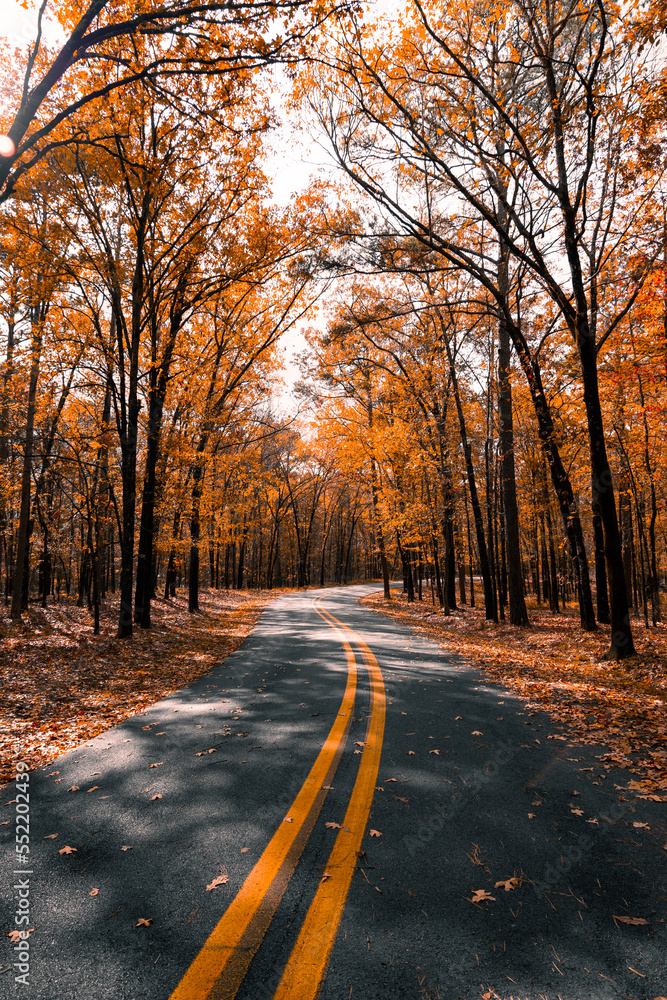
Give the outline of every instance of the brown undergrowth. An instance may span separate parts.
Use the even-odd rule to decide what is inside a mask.
[[[24,761],[32,768],[43,765],[198,677],[239,646],[253,628],[265,603],[276,596],[276,592],[204,592],[200,596],[200,613],[190,614],[187,609],[187,595],[167,601],[157,600],[152,604],[152,628],[145,631],[137,627],[129,641],[115,639],[118,609],[118,597],[103,601],[99,636],[93,636],[90,612],[69,600],[43,609],[32,605],[21,623],[11,623],[6,607],[0,613],[0,786],[10,779],[17,761]]]
[[[361,602],[427,635],[448,650],[454,651],[525,701],[528,709],[548,712],[554,721],[566,727],[566,735],[553,733],[550,738],[604,746],[601,763],[625,769],[638,777],[631,779],[628,787],[640,796],[667,802],[667,627],[647,629],[636,620],[633,629],[638,656],[617,663],[600,660],[609,645],[609,627],[601,627],[594,633],[581,631],[573,611],[558,616],[532,606],[529,610],[532,625],[528,628],[486,622],[481,609],[461,606],[448,617],[425,602],[407,603],[406,596],[393,591],[391,603],[376,593]]]

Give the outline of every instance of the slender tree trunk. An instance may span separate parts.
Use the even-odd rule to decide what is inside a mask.
[[[510,333],[504,316],[501,312],[498,325],[498,408],[503,524],[503,541],[507,555],[507,576],[509,595],[510,624],[520,626],[530,625],[525,602],[520,545],[520,529],[516,487],[512,398],[510,372]],[[501,240],[498,267],[498,290],[506,301],[509,289],[508,274],[508,254],[506,246]],[[503,217],[501,224],[507,223]]]
[[[20,496],[20,509],[12,592],[11,619],[19,620],[23,610],[27,608],[27,600],[24,604],[25,585],[27,575],[25,568],[29,547],[29,535],[31,503],[31,487],[34,429],[37,389],[40,367],[44,321],[46,317],[46,309],[41,309],[39,316],[33,317],[31,352],[31,364],[27,404]]]

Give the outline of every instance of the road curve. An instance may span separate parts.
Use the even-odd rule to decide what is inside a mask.
[[[5,937],[0,968],[0,997],[27,995],[33,1000],[232,1000],[373,1000],[381,998],[600,1000],[627,996],[639,1000],[667,995],[665,901],[667,894],[664,806],[620,795],[623,772],[601,772],[592,749],[569,744],[542,714],[528,713],[516,699],[434,644],[356,603],[372,586],[284,594],[265,609],[255,630],[237,651],[196,682],[30,776],[30,875],[15,875],[13,785],[2,799],[2,928],[13,928],[16,900],[13,878],[30,880],[30,990],[14,981],[12,943]]]

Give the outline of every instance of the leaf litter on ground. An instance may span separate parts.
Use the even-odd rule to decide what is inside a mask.
[[[530,628],[485,622],[483,608],[460,605],[450,616],[425,614],[425,601],[408,604],[406,595],[393,592],[391,603],[376,593],[362,599],[362,603],[423,633],[447,649],[454,651],[520,697],[528,710],[547,712],[556,724],[567,726],[567,736],[553,732],[549,738],[605,747],[609,750],[598,758],[601,766],[625,769],[638,777],[626,786],[636,796],[667,802],[667,629],[664,625],[647,629],[637,617],[631,621],[638,656],[619,662],[601,660],[610,642],[610,627],[601,625],[596,632],[585,632],[578,626],[578,609],[572,604],[558,616],[529,603]]]
[[[200,594],[200,614],[189,614],[186,594],[167,601],[156,599],[151,605],[152,629],[136,629],[129,640],[116,639],[118,595],[102,601],[99,636],[93,636],[92,619],[87,607],[77,607],[75,599],[64,599],[43,609],[32,605],[20,623],[10,621],[7,608],[0,609],[0,682],[4,694],[0,720],[0,788],[12,779],[14,761],[23,760],[32,768],[41,766],[142,710],[174,690],[186,686],[236,649],[254,626],[263,607],[278,591],[206,591]]]

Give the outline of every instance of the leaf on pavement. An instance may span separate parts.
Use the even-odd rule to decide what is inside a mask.
[[[582,816],[584,813],[582,809],[575,808],[571,808],[571,813],[578,816]]]
[[[211,749],[195,753],[195,756],[200,756],[208,754],[215,752],[217,748],[211,748]],[[149,766],[152,767],[158,766],[157,764],[153,764]]]
[[[622,916],[613,915],[612,918],[615,922],[619,922],[630,925],[647,925],[651,922],[643,918],[627,916],[621,915]]]
[[[472,735],[480,736],[484,734],[480,731],[476,730],[471,732],[471,736]]]
[[[327,828],[336,829],[341,829],[340,824],[337,823],[333,821],[328,821],[324,824]]]
[[[32,934],[35,928],[29,928],[25,930],[14,929],[7,931],[7,935],[12,943],[17,943],[22,940],[24,940]]]
[[[455,721],[460,720],[464,717],[460,716],[456,716],[455,719]]]
[[[125,852],[130,850],[133,849],[131,845],[122,845],[120,849]]]
[[[99,894],[99,888],[94,888],[89,892],[89,896],[95,896]]]
[[[66,845],[61,849],[59,850],[59,854],[69,854],[77,852],[77,849],[72,847],[68,845]]]
[[[68,792],[74,792],[79,790],[79,786],[73,785],[68,790]]]
[[[411,750],[410,749],[407,753],[407,755],[415,755],[415,752]]]
[[[382,786],[375,786],[375,789],[378,791],[384,791],[384,787]]]
[[[528,813],[528,818],[531,819],[536,817],[536,814],[534,813]]]
[[[502,886],[506,891],[514,890],[518,887],[520,883],[519,879],[515,877],[510,878],[505,880],[501,880],[496,882],[494,887],[498,888]]]
[[[288,823],[292,823],[293,822],[293,818],[291,817],[285,817],[283,821],[284,822]]]
[[[248,847],[244,847],[240,849],[241,854],[249,851],[249,849]]]
[[[352,752],[355,754],[361,754],[362,752],[363,751],[357,749]]]
[[[228,874],[222,874],[215,878],[211,883],[206,886],[206,891],[212,890],[228,882]]]
[[[134,927],[149,927],[153,921],[153,918],[139,918],[137,923]]]
[[[361,741],[355,741],[354,745],[357,746],[363,747],[367,744],[365,742]]]
[[[380,831],[373,829],[372,828],[369,832],[371,837],[378,837],[378,838],[382,836],[382,834]]]
[[[495,900],[494,896],[486,890],[482,889],[478,890],[473,890],[473,894],[470,901],[473,903],[477,903],[484,900]]]
[[[153,763],[149,765],[149,768],[153,768],[161,765],[165,762],[156,762],[158,763]]]
[[[162,795],[161,794],[157,794],[151,797],[151,801],[162,799]]]
[[[325,872],[322,876],[321,881],[322,882],[329,880],[332,877],[331,874]]]
[[[86,791],[89,793],[100,788],[100,786],[93,786]]]
[[[396,782],[397,782],[398,779],[394,778],[387,778],[389,779],[385,779],[385,783]]]
[[[53,833],[55,834],[45,835],[46,836],[42,839],[55,839],[60,835],[57,833]]]
[[[435,749],[428,752],[431,754],[434,754],[439,755],[440,753],[439,749]]]
[[[644,822],[633,822],[633,828],[650,830],[649,824]]]

